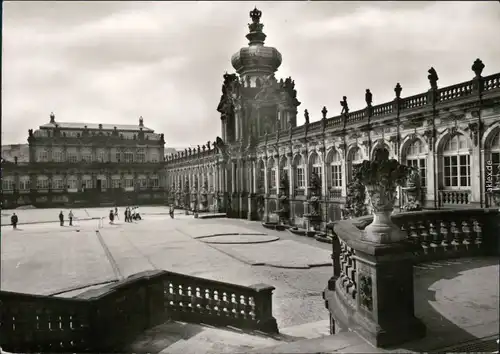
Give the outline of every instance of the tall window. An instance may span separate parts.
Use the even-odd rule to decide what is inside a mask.
[[[90,150],[82,150],[81,153],[81,158],[82,162],[91,162],[92,160],[92,155]],[[85,188],[90,188],[88,187],[87,187]]]
[[[310,163],[311,169],[311,177],[313,173],[316,173],[318,177],[322,180],[322,165],[319,157],[318,154],[314,153],[311,157]]]
[[[45,149],[43,149],[38,152],[38,161],[41,162],[48,162],[48,151]]]
[[[63,155],[62,151],[58,150],[56,150],[52,152],[52,161],[57,162],[63,162]]]
[[[406,165],[416,167],[420,170],[419,171],[421,182],[421,187],[426,187],[426,161],[427,155],[425,151],[423,143],[418,139],[412,141],[406,150]]]
[[[330,175],[331,187],[336,188],[341,188],[342,186],[342,163],[340,155],[337,150],[332,150],[329,155],[330,163]]]
[[[19,185],[19,189],[22,190],[29,190],[31,185],[30,181],[30,177],[28,176],[23,176],[20,178]]]
[[[132,152],[126,152],[125,151],[124,156],[125,163],[132,163],[134,161],[133,154]]]
[[[295,182],[296,188],[305,188],[305,171],[303,157],[299,155],[299,156],[296,157],[295,162]]]
[[[120,177],[113,177],[111,181],[111,188],[116,189],[121,188],[121,181]]]
[[[87,175],[82,177],[82,188],[89,189],[93,188],[92,177]]]
[[[121,162],[121,154],[120,152],[116,152],[115,156],[116,162]]]
[[[276,188],[276,165],[273,157],[268,161],[269,177],[269,181],[268,181],[270,190],[271,189]]]
[[[133,177],[129,176],[127,176],[124,181],[124,187],[127,188],[134,187],[134,182]]]
[[[151,176],[150,179],[150,183],[152,188],[158,188],[159,186],[159,180],[158,176]]]
[[[261,190],[259,191],[264,191],[265,185],[265,166],[263,161],[261,159],[259,162],[259,176],[257,188]]]
[[[70,189],[77,189],[78,187],[78,182],[77,177],[73,176],[69,176],[67,179],[67,188]]]
[[[78,161],[78,155],[76,149],[68,149],[67,154],[67,161],[70,163],[77,163]]]
[[[49,187],[49,181],[47,177],[45,176],[39,176],[37,179],[37,189],[48,189]]]
[[[466,188],[470,187],[471,183],[470,172],[470,156],[467,141],[465,136],[461,134],[457,134],[450,138],[445,144],[442,156],[443,160],[443,168],[444,186],[448,188],[457,189],[465,187]]]
[[[2,189],[6,191],[10,191],[14,189],[14,181],[10,179],[2,179]]]
[[[138,178],[138,182],[139,188],[147,188],[147,180],[145,176],[139,176]]]
[[[491,172],[493,176],[493,184],[497,182],[498,182],[496,178],[497,173],[499,173],[500,163],[500,131],[498,131],[491,141],[491,143],[489,149],[489,162],[491,162],[491,166],[492,168]]]
[[[99,162],[107,162],[107,154],[105,150],[104,149],[100,149],[97,154],[98,163]]]
[[[60,190],[65,188],[64,186],[62,177],[58,176],[55,176],[52,180],[52,189],[55,189]]]
[[[136,161],[140,163],[144,163],[146,159],[145,157],[145,153],[144,148],[139,148],[138,150],[137,148]]]
[[[350,150],[349,155],[348,161],[349,173],[349,180],[352,180],[353,177],[354,167],[362,163],[363,162],[363,158],[361,149],[359,147],[355,147]]]

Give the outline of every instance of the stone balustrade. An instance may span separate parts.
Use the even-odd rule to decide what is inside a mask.
[[[145,330],[168,320],[209,324],[217,326],[230,326],[273,333],[278,333],[276,321],[272,315],[272,297],[273,287],[261,284],[248,287],[205,279],[167,271],[147,271],[130,277],[123,281],[101,288],[87,291],[74,298],[61,298],[0,291],[0,345],[4,350],[15,352],[116,352],[124,349],[134,338]]]
[[[331,334],[346,330],[355,331],[374,345],[380,347],[395,345],[425,336],[425,326],[414,315],[413,265],[426,261],[462,257],[490,255],[498,256],[500,233],[500,211],[496,209],[462,209],[460,210],[437,210],[408,212],[391,215],[391,220],[408,236],[402,241],[382,244],[367,241],[364,229],[374,220],[372,216],[334,222],[327,226],[333,240],[332,245],[333,275],[324,294],[326,305],[331,314]]]
[[[454,205],[466,205],[470,203],[471,194],[471,190],[439,190],[439,206]]]

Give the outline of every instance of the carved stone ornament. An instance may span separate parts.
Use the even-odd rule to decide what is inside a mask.
[[[470,132],[470,137],[476,147],[478,146],[482,133],[482,124],[481,124],[477,122],[472,122],[474,123],[469,123],[468,128]]]
[[[373,309],[373,304],[372,283],[372,279],[371,277],[367,275],[361,274],[359,277],[359,291],[360,305],[364,308],[371,312]]]
[[[425,131],[424,131],[423,135],[425,139],[428,144],[430,151],[433,151],[435,134],[435,130],[433,129],[429,129]]]

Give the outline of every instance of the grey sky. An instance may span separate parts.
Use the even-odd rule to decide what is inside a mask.
[[[48,122],[52,110],[59,121],[135,124],[141,114],[147,126],[165,134],[168,147],[203,143],[220,133],[220,120],[216,111],[224,72],[232,72],[230,56],[246,43],[248,12],[256,5],[263,11],[262,21],[267,35],[266,45],[277,47],[284,59],[276,78],[293,76],[301,103],[298,124],[303,124],[303,109],[308,108],[312,121],[320,119],[322,106],[326,105],[330,116],[340,113],[339,101],[343,95],[347,95],[351,111],[364,107],[364,90],[370,87],[376,104],[393,99],[395,83],[400,82],[405,97],[428,89],[427,69],[434,65],[440,77],[439,85],[443,86],[471,79],[473,74],[470,68],[475,58],[480,57],[486,66],[483,76],[500,71],[500,6],[498,2],[258,2],[76,2],[7,2],[3,4],[2,110],[3,144],[26,142],[27,130]]]

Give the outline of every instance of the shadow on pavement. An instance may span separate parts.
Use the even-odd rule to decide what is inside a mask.
[[[437,349],[465,342],[476,340],[480,338],[473,335],[463,328],[452,322],[446,317],[435,309],[431,303],[437,303],[436,292],[430,288],[437,282],[441,280],[451,280],[462,276],[462,273],[470,270],[488,267],[489,266],[498,265],[498,258],[492,257],[482,257],[480,258],[467,258],[429,263],[425,263],[416,267],[414,279],[415,293],[415,312],[416,316],[423,321],[427,328],[426,337],[420,340],[408,343],[401,346],[401,348],[419,352],[426,351],[433,351]],[[461,299],[457,297],[457,306],[469,306]],[[476,303],[472,305],[480,307],[485,305],[484,304]],[[492,310],[498,314],[498,308]],[[481,281],[489,281],[488,279],[482,278]],[[480,337],[485,337],[492,334],[490,333]],[[498,327],[498,323],[493,326]],[[498,301],[495,305],[498,307]],[[490,281],[498,281],[494,279]]]

